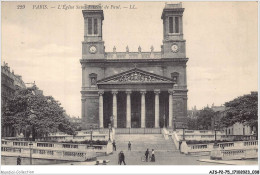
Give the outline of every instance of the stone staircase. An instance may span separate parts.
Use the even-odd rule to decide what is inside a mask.
[[[119,150],[125,151],[128,150],[128,142],[130,141],[131,143],[132,151],[141,151],[145,152],[147,148],[150,150],[154,149],[156,151],[166,151],[164,152],[174,151],[172,152],[178,151],[175,146],[171,139],[165,140],[163,136],[160,134],[153,134],[141,135],[129,134],[126,134],[122,135],[116,135],[115,139],[118,151]]]
[[[196,158],[192,157],[188,157],[184,154],[180,154],[179,150],[177,150],[172,140],[171,139],[165,140],[162,134],[119,134],[115,135],[115,139],[117,150],[113,152],[113,154],[107,156],[103,156],[97,159],[109,160],[109,165],[118,165],[118,155],[120,151],[123,151],[125,155],[125,160],[127,165],[178,165],[197,164]],[[155,151],[156,162],[146,162],[142,161],[142,157],[144,157],[145,152],[148,147],[150,153],[153,148]],[[128,152],[128,144],[129,140],[131,142],[132,150]]]

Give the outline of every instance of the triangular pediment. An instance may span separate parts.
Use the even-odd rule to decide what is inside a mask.
[[[148,83],[170,83],[170,84],[174,83],[172,80],[172,79],[155,74],[148,72],[135,68],[128,71],[111,76],[97,81],[97,84],[129,84]]]

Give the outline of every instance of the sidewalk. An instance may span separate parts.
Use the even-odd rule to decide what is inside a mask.
[[[96,162],[99,161],[100,165],[103,165],[102,161],[103,163],[103,159],[98,159],[94,161],[80,162],[73,162],[63,163],[59,165],[96,165]],[[105,165],[109,163],[111,161],[104,159],[106,161]]]
[[[243,160],[218,160],[202,159],[197,160],[200,162],[205,162],[214,164],[218,164],[233,165],[258,165],[258,161],[257,159]]]

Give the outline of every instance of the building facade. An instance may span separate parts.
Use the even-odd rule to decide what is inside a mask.
[[[73,126],[77,129],[75,130],[81,130],[82,119],[79,117],[71,116],[73,117],[69,117],[69,120],[72,125],[75,125]]]
[[[187,88],[186,65],[188,58],[186,57],[185,42],[183,38],[183,15],[184,9],[181,4],[166,4],[161,17],[163,21],[163,42],[160,52],[156,52],[151,45],[151,52],[142,52],[140,45],[137,52],[130,52],[127,46],[125,52],[117,52],[115,46],[112,52],[105,52],[105,48],[102,33],[104,16],[103,11],[100,6],[89,6],[89,10],[83,10],[84,24],[84,40],[82,43],[82,57],[80,61],[82,68],[82,87],[81,91],[82,109],[82,128],[87,129],[91,127],[96,128],[107,128],[110,123],[116,128],[158,128],[162,127],[177,128],[181,128],[186,121],[187,113]]]
[[[8,98],[12,97],[17,89],[22,88],[26,88],[25,84],[22,79],[22,76],[14,74],[14,71],[12,71],[11,73],[10,68],[7,63],[3,62],[5,63],[1,66],[1,102],[2,107],[5,106],[6,102],[7,102]]]
[[[5,107],[9,99],[13,97],[15,93],[15,91],[19,89],[20,88],[26,88],[25,84],[23,81],[21,76],[19,75],[14,74],[14,71],[12,71],[11,73],[10,68],[7,63],[4,62],[3,66],[2,64],[1,67],[1,108],[2,110],[0,111],[3,111],[3,107]],[[15,134],[15,133],[14,129],[10,126],[4,126],[6,127],[1,126],[1,136],[4,137],[14,136]],[[3,124],[3,121],[2,122]]]
[[[227,136],[228,135],[252,135],[256,133],[255,131],[256,129],[245,124],[241,123],[237,123],[239,122],[236,123],[231,126],[224,128],[224,130]]]
[[[193,106],[191,110],[187,110],[187,114],[188,112],[187,116],[188,118],[193,119],[197,119],[199,114],[199,109],[198,111],[195,105],[194,108]]]

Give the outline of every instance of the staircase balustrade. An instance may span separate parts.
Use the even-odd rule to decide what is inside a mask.
[[[161,128],[115,128],[115,133],[118,134],[161,134],[162,132],[161,133]]]
[[[33,152],[32,157],[35,158],[44,159],[67,160],[80,161],[84,161],[87,159],[91,159],[96,157],[96,154],[103,155],[105,155],[111,153],[112,148],[111,143],[106,145],[92,145],[90,148],[89,144],[64,143],[41,142],[18,141],[6,140],[1,140],[2,144],[1,148],[2,152],[2,156],[14,156],[29,157],[30,155],[30,148]],[[33,143],[30,147],[29,143]]]

